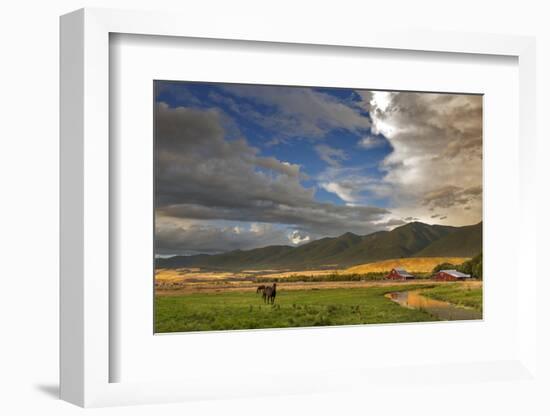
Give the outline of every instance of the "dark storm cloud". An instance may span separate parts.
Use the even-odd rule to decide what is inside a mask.
[[[370,223],[389,211],[385,209],[373,207],[338,206],[332,204],[312,203],[301,206],[293,206],[266,201],[260,202],[244,202],[237,205],[230,202],[224,206],[208,207],[204,205],[192,204],[178,204],[161,208],[157,211],[165,216],[204,220],[212,220],[221,219],[235,221],[252,221],[264,223],[277,223],[293,225],[297,229],[308,231],[316,236],[341,234],[346,230],[353,229],[365,233],[377,228]]]
[[[446,186],[426,193],[422,202],[423,205],[427,205],[433,208],[447,208],[465,205],[475,200],[479,200],[482,194],[482,190],[481,186],[476,186],[465,189],[457,186]]]
[[[171,108],[164,104],[158,104],[156,117],[157,179],[156,183],[157,201],[156,218],[188,219],[200,223],[182,225],[166,221],[157,234],[159,245],[164,252],[188,247],[205,252],[218,251],[220,247],[233,248],[243,248],[248,246],[247,238],[256,238],[256,228],[271,224],[285,224],[303,233],[295,241],[305,241],[308,237],[315,238],[328,235],[338,235],[351,229],[361,233],[368,233],[379,228],[373,223],[389,212],[384,208],[342,206],[319,202],[314,199],[315,188],[306,188],[299,181],[304,178],[299,166],[283,162],[271,157],[260,157],[257,149],[250,146],[244,138],[227,140],[223,126],[223,114],[214,110],[200,110],[182,107]],[[204,222],[218,220],[257,223],[251,234],[230,227],[214,229],[204,226]],[[265,243],[280,244],[286,237],[287,243],[293,240],[282,231],[267,227],[265,231]],[[169,226],[179,228],[179,234]]]
[[[177,218],[165,217],[160,217],[156,225],[157,242],[158,240],[157,254],[164,255],[184,254],[188,255],[201,253],[212,254],[240,249],[244,250],[276,244],[283,245],[289,245],[289,233],[270,224],[258,224],[235,226],[231,226],[220,224],[214,225],[207,222],[196,222],[188,223]]]

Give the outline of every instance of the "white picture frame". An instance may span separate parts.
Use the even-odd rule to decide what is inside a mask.
[[[61,398],[82,407],[179,401],[220,397],[245,397],[255,395],[310,393],[347,389],[352,384],[358,389],[396,377],[403,377],[403,371],[413,375],[410,384],[421,374],[421,383],[437,382],[439,373],[447,371],[465,382],[478,383],[485,378],[537,382],[536,335],[537,329],[535,291],[537,275],[535,265],[536,219],[527,208],[536,202],[536,193],[531,179],[535,168],[535,44],[534,38],[503,35],[422,32],[351,28],[331,34],[314,26],[305,31],[291,26],[281,30],[279,24],[239,26],[238,31],[228,22],[211,25],[176,14],[96,9],[83,9],[61,17],[61,351]],[[315,375],[278,374],[265,381],[241,382],[227,387],[204,377],[178,381],[111,382],[110,367],[118,358],[110,348],[110,311],[113,307],[109,277],[113,264],[109,251],[111,214],[110,199],[110,171],[113,167],[109,147],[109,106],[110,86],[109,63],[109,36],[116,33],[122,34],[262,42],[276,42],[282,44],[327,45],[343,48],[370,48],[460,54],[504,55],[517,58],[519,70],[519,203],[520,220],[517,250],[518,260],[531,290],[518,289],[517,300],[519,326],[517,355],[507,360],[464,363],[443,362],[438,365],[420,365],[415,369],[372,369],[368,371],[330,370],[327,379],[322,382]],[[317,382],[305,384],[308,377]]]

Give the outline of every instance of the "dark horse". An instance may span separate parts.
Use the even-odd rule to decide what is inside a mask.
[[[265,285],[261,285],[257,287],[257,289],[256,294],[261,293],[262,297],[265,303],[266,299],[266,294],[265,289],[266,291],[266,287]]]
[[[270,304],[268,303],[274,304],[276,295],[276,283],[272,283],[274,284],[271,286],[266,286],[263,293],[264,301],[264,302]]]

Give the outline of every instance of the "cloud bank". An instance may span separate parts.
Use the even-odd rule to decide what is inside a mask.
[[[360,234],[391,228],[413,221],[459,225],[480,222],[482,210],[482,97],[473,95],[411,93],[369,91],[336,91],[331,94],[324,90],[305,88],[224,85],[197,91],[183,84],[158,89],[160,93],[157,103],[155,113],[156,175],[156,242],[159,255],[210,253],[272,245],[298,245],[326,236],[336,236],[349,231]]]
[[[298,244],[327,235],[338,235],[351,227],[361,234],[376,230],[372,223],[389,213],[388,209],[368,206],[352,207],[320,202],[315,199],[315,188],[301,185],[302,174],[299,166],[269,157],[260,156],[257,149],[249,145],[244,138],[226,140],[220,113],[214,110],[203,110],[182,107],[172,108],[160,102],[156,112],[156,150],[157,157],[156,192],[157,244],[160,255],[181,252],[212,252],[249,248],[263,244]],[[260,224],[264,231],[260,233],[250,227],[242,230],[233,226],[213,226],[214,221]],[[281,224],[291,231],[281,229]]]

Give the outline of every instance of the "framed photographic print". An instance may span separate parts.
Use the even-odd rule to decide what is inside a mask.
[[[207,25],[199,19],[161,13],[84,9],[61,18],[61,398],[84,407],[310,393],[369,393],[371,408],[382,410],[396,390],[402,398],[418,404],[417,390],[438,388],[434,409],[439,409],[455,395],[456,383],[491,400],[508,391],[527,395],[541,386],[534,353],[537,347],[535,240],[536,221],[528,212],[537,195],[529,180],[534,168],[534,40],[522,37],[349,28],[335,34],[313,24],[308,33],[292,25],[285,29],[245,22],[237,34],[229,22]]]

